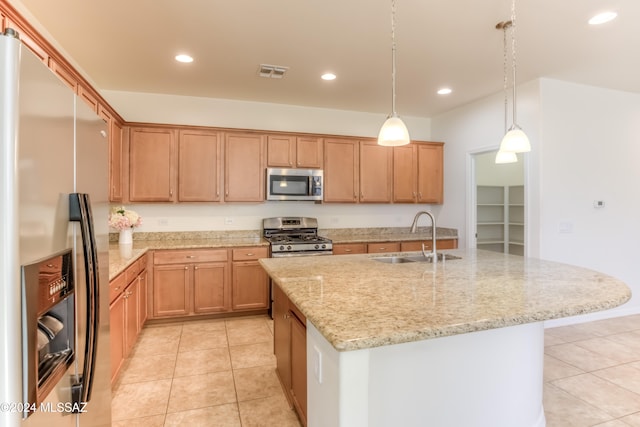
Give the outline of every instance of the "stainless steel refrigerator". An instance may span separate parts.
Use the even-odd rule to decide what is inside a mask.
[[[2,247],[0,257],[0,426],[82,427],[111,425],[111,407],[108,293],[108,150],[107,125],[22,44],[10,29],[0,35],[0,233]],[[57,370],[58,376],[48,374]]]

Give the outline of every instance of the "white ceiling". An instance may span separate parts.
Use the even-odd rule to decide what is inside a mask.
[[[104,2],[88,0],[20,0],[25,6],[99,89],[174,94],[310,106],[388,114],[391,109],[391,17],[391,0],[111,0]],[[397,111],[401,115],[428,117],[502,90],[503,78],[503,33],[494,25],[511,17],[511,0],[397,0]],[[525,82],[541,76],[640,93],[640,0],[517,0],[517,58],[518,82]],[[256,74],[261,63],[290,67],[282,80],[261,78]],[[604,9],[618,12],[618,19],[598,27],[588,26],[587,19]],[[188,53],[196,59],[192,64],[179,64],[172,59],[177,53]],[[320,75],[329,70],[339,77],[333,82],[321,81]],[[441,86],[451,86],[453,93],[444,97],[435,93]]]

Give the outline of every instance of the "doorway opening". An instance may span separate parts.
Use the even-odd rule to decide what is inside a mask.
[[[525,175],[523,154],[517,154],[519,162],[506,164],[495,164],[496,150],[472,153],[472,160],[474,203],[472,216],[474,217],[473,225],[475,230],[475,248],[523,256],[526,255],[526,208]]]

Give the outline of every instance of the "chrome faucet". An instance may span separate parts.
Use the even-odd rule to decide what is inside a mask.
[[[412,224],[410,229],[410,233],[416,233],[417,227],[418,218],[424,214],[430,217],[432,224],[432,251],[428,255],[425,251],[425,246],[423,242],[422,247],[422,251],[423,255],[427,258],[432,258],[432,262],[437,262],[436,243],[436,222],[434,216],[430,212],[426,211],[419,211],[415,216]]]

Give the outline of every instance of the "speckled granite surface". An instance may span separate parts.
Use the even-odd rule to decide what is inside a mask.
[[[347,351],[453,335],[571,316],[613,308],[626,302],[632,296],[629,288],[619,280],[594,271],[569,265],[484,251],[459,249],[445,251],[463,258],[434,264],[422,263],[386,264],[371,259],[382,255],[351,255],[315,257],[262,259],[260,263],[302,312],[338,351]]]
[[[110,280],[114,278],[147,250],[209,248],[255,246],[269,246],[268,242],[262,238],[262,230],[240,230],[236,231],[169,232],[134,232],[131,257],[127,251],[121,252],[117,243],[118,239],[118,233],[110,233],[110,255],[109,276]],[[423,240],[431,238],[431,227],[419,227],[417,233],[409,234],[409,227],[404,228],[375,228],[335,229],[319,230],[319,234],[332,239],[334,243],[351,243],[393,241]],[[437,228],[436,234],[437,238],[457,238],[457,229]]]

